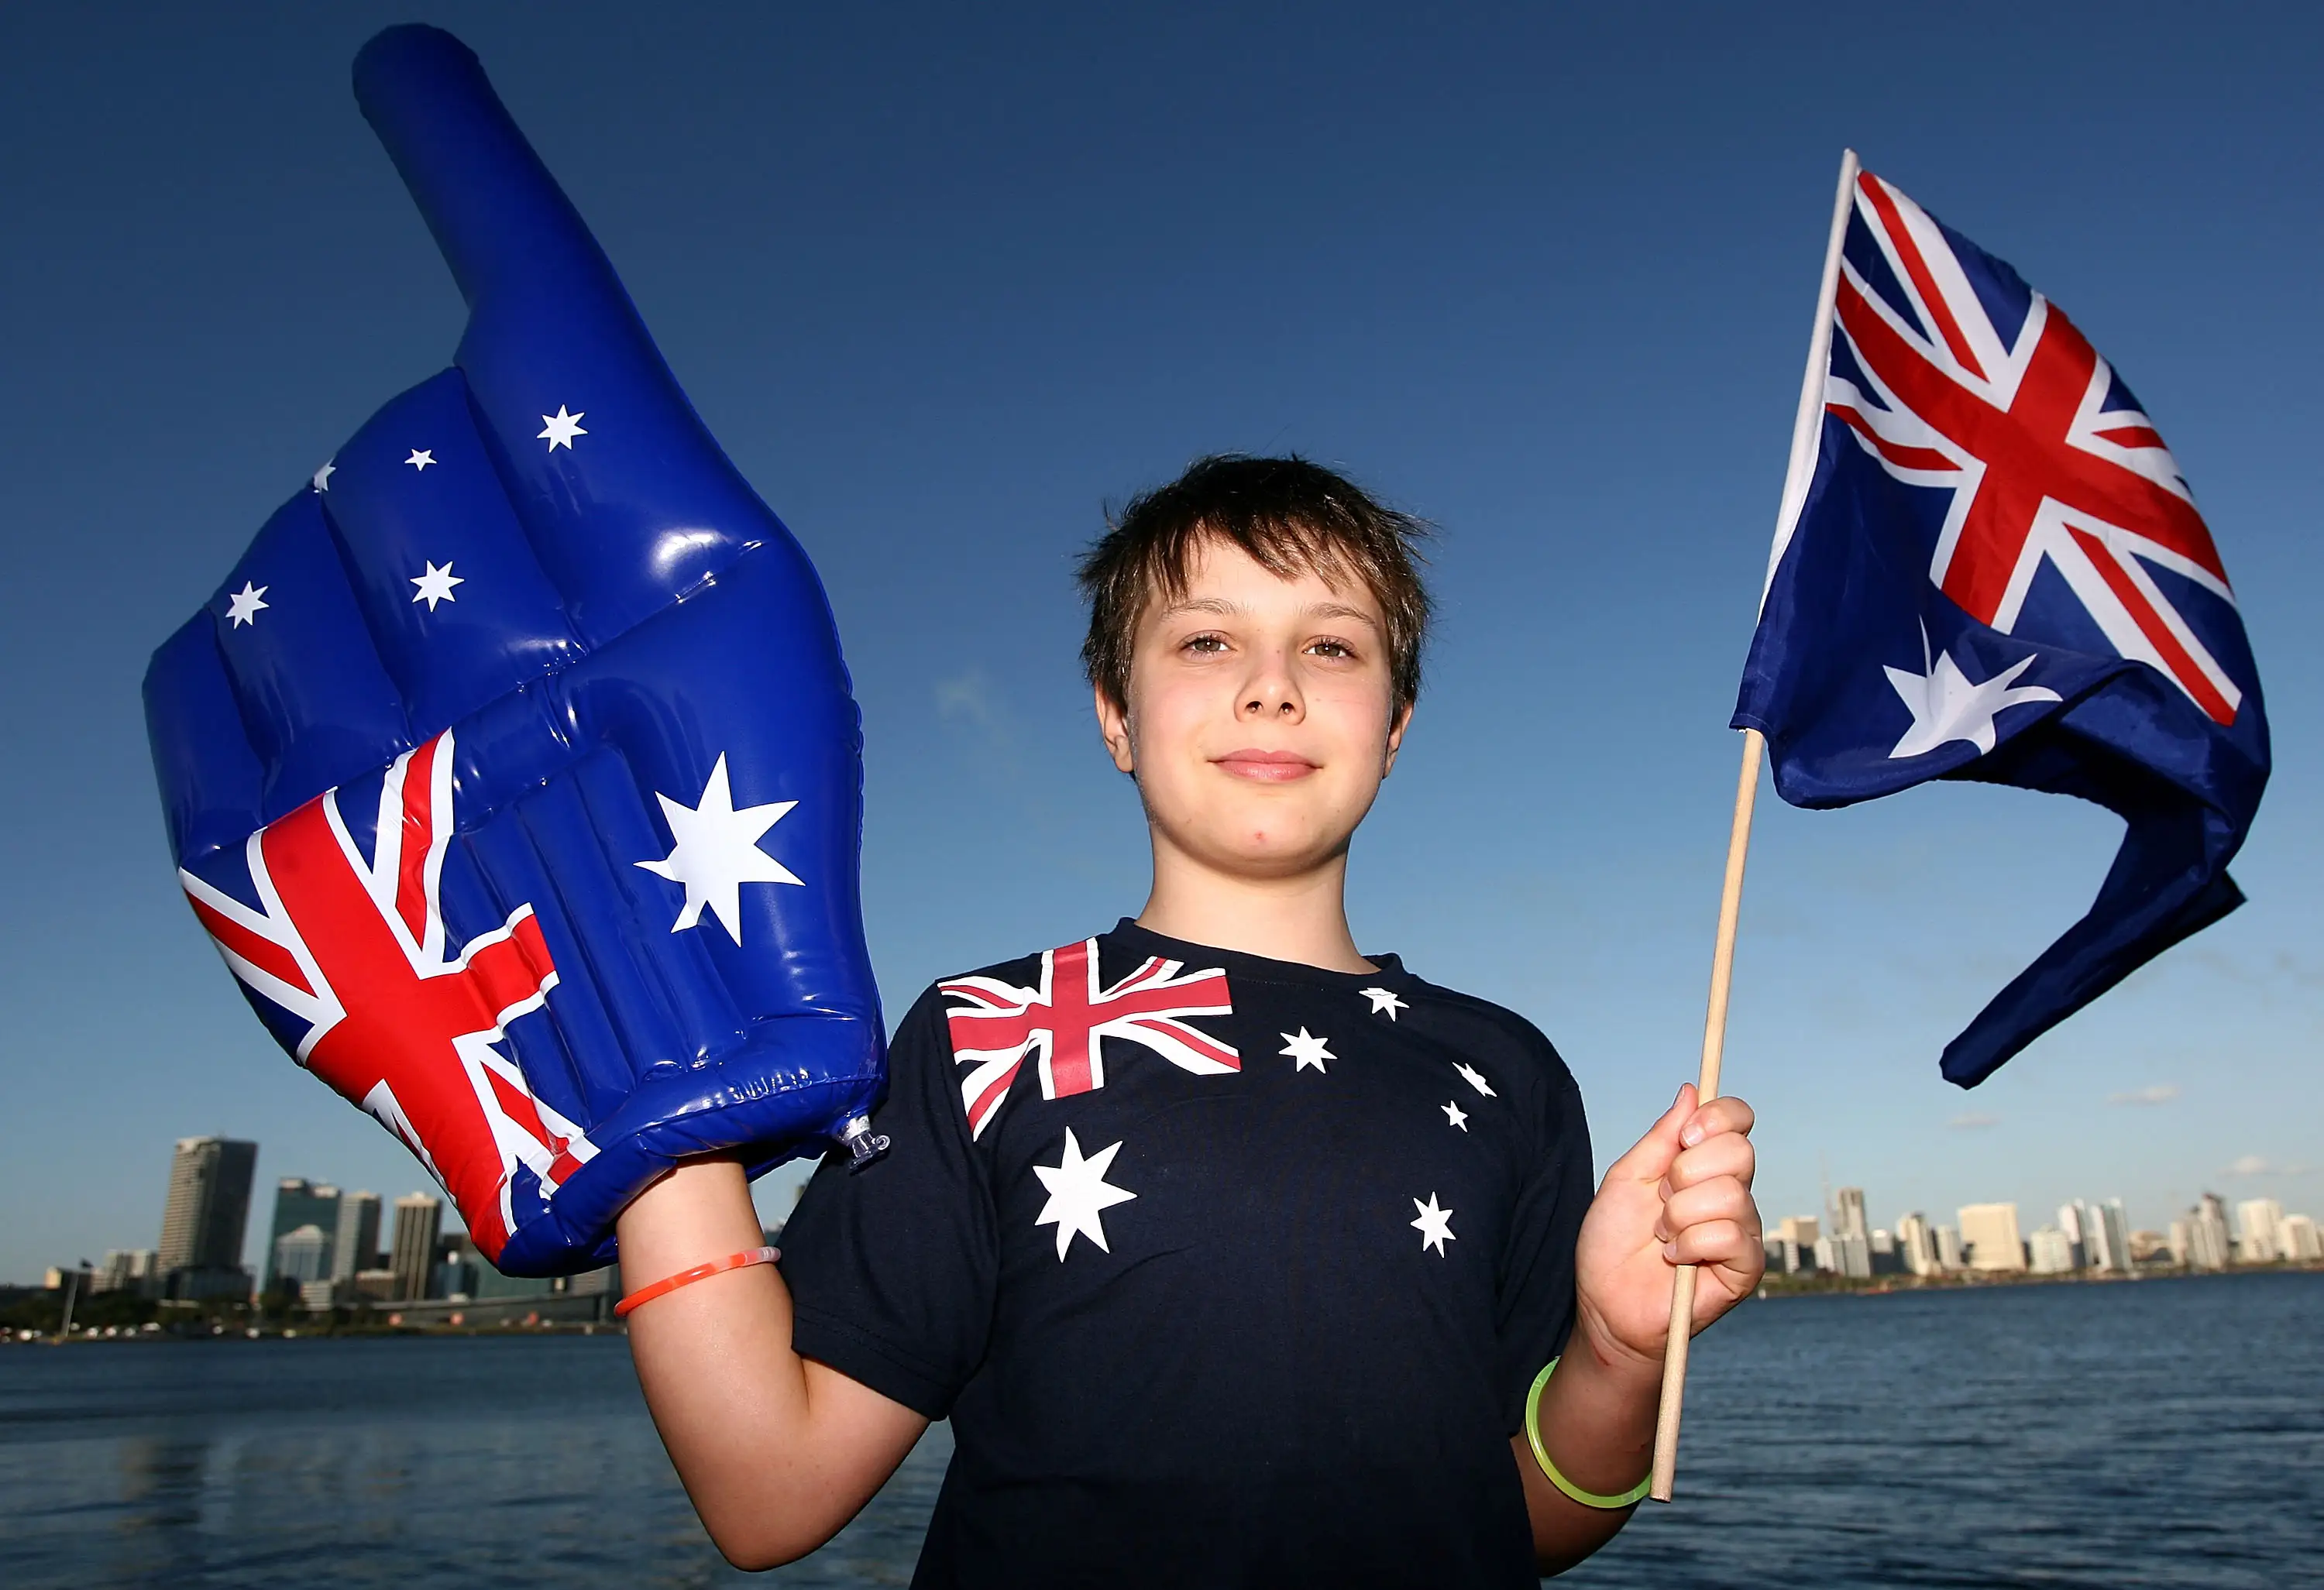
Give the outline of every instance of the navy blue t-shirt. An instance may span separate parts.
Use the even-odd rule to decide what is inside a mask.
[[[1103,936],[940,983],[916,1004],[894,1035],[888,1098],[873,1119],[890,1149],[860,1172],[826,1162],[784,1230],[782,1270],[796,1300],[796,1349],[933,1419],[951,1419],[956,1446],[913,1583],[927,1586],[1530,1585],[1537,1582],[1519,1477],[1509,1447],[1531,1377],[1562,1347],[1574,1315],[1574,1241],[1593,1188],[1587,1130],[1574,1082],[1548,1041],[1512,1012],[1424,982],[1382,955],[1376,973],[1342,973],[1168,940],[1126,921]]]

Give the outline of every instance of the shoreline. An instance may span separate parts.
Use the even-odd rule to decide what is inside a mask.
[[[2324,1261],[2282,1262],[2262,1265],[2232,1265],[2218,1271],[2196,1270],[2172,1265],[2143,1267],[2128,1273],[2070,1272],[2042,1273],[2022,1271],[1957,1271],[1937,1275],[1893,1274],[1854,1279],[1821,1273],[1766,1276],[1750,1300],[1825,1296],[1879,1297],[1917,1292],[2055,1285],[2116,1285],[2156,1280],[2213,1279],[2292,1273],[2324,1273]]]
[[[61,1338],[49,1333],[0,1332],[0,1347],[178,1343],[226,1344],[258,1341],[531,1339],[628,1336],[625,1324],[611,1320],[511,1319],[496,1324],[343,1320],[311,1324],[217,1325],[208,1330],[174,1327],[119,1326],[80,1331]],[[1748,1301],[1835,1297],[1874,1298],[1937,1291],[1959,1291],[2054,1285],[2109,1286],[2158,1280],[2216,1280],[2284,1274],[2324,1274],[2324,1260],[2231,1266],[2220,1271],[2197,1271],[2171,1266],[2151,1266],[2126,1273],[2080,1272],[2037,1274],[2028,1272],[1956,1272],[1936,1276],[1889,1275],[1854,1279],[1819,1273],[1766,1277]]]

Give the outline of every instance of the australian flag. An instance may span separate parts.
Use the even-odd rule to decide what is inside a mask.
[[[2171,453],[2127,386],[2055,304],[1886,181],[1858,171],[1847,196],[1819,427],[1806,492],[1787,505],[1733,723],[1766,735],[1779,795],[1796,806],[1839,807],[1947,777],[2081,796],[2124,816],[2126,839],[2090,911],[1989,1003],[1943,1052],[1946,1079],[1973,1087],[2035,1038],[2162,951],[2235,909],[2244,897],[2226,871],[2255,814],[2271,761],[2259,682],[2225,566]]]

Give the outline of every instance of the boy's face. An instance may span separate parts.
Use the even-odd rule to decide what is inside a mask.
[[[1313,573],[1278,578],[1231,544],[1207,538],[1198,543],[1182,599],[1157,598],[1141,618],[1134,639],[1127,712],[1100,692],[1095,705],[1115,766],[1136,775],[1161,861],[1166,849],[1208,869],[1241,878],[1294,878],[1342,854],[1392,764],[1409,712],[1394,712],[1389,660],[1379,604],[1360,582],[1340,590]]]

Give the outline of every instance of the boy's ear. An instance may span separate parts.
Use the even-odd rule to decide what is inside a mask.
[[[1397,713],[1388,733],[1381,777],[1386,778],[1392,770],[1413,712],[1413,703],[1407,703]]]
[[[1127,775],[1134,775],[1134,759],[1126,708],[1113,700],[1102,685],[1093,685],[1093,704],[1102,739],[1118,770]]]

